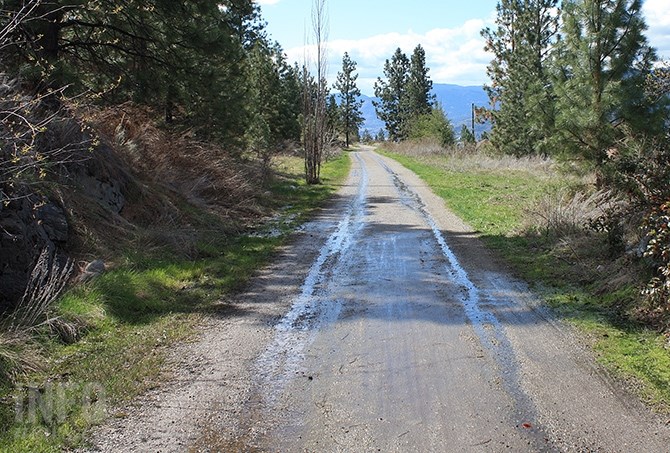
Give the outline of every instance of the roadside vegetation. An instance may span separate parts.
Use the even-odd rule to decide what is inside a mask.
[[[159,216],[165,220],[167,213],[179,217],[171,224],[150,223],[144,227],[127,230],[127,239],[120,239],[110,250],[109,239],[92,233],[112,259],[105,273],[68,290],[46,310],[49,322],[21,330],[10,330],[1,334],[0,357],[17,357],[16,363],[6,363],[6,376],[0,388],[0,451],[57,451],[84,446],[87,430],[108,417],[124,417],[116,409],[149,389],[156,387],[170,373],[163,366],[171,345],[197,336],[197,327],[204,315],[227,312],[226,296],[243,287],[256,270],[268,261],[278,246],[285,242],[289,234],[332,194],[336,184],[342,181],[349,169],[348,154],[340,153],[322,165],[322,185],[309,185],[304,182],[304,163],[301,157],[287,154],[275,156],[270,167],[272,173],[265,185],[243,193],[254,198],[227,201],[254,205],[254,212],[244,218],[240,210],[232,217],[226,212],[192,204],[180,197],[173,197],[170,204],[182,205]],[[70,337],[66,338],[54,331],[54,325],[67,326]],[[163,135],[159,145],[170,148]]]
[[[644,294],[651,272],[642,255],[643,251],[632,246],[622,251],[611,241],[610,234],[598,225],[613,205],[607,194],[596,189],[594,173],[576,171],[566,163],[535,156],[515,157],[467,147],[445,149],[434,144],[405,142],[401,144],[383,144],[381,151],[417,173],[446,202],[447,206],[473,227],[487,244],[508,262],[519,276],[532,284],[534,289],[559,316],[579,328],[596,351],[599,360],[606,368],[626,381],[632,390],[657,410],[666,413],[670,412],[670,340],[665,325],[667,318],[662,319]],[[639,232],[632,226],[623,232],[635,246],[639,243]]]
[[[280,45],[268,37],[257,1],[154,2],[150,5],[133,0],[116,3],[29,0],[2,3],[0,33],[0,267],[0,451],[62,451],[84,446],[88,429],[110,416],[123,417],[123,413],[111,412],[166,379],[164,361],[171,346],[196,336],[203,315],[226,312],[226,296],[240,289],[300,222],[327,199],[348,171],[348,156],[339,152],[340,108],[325,116],[328,91],[320,66],[289,64]],[[314,1],[315,15],[323,14],[325,1]],[[350,69],[348,89],[355,91],[355,74]]]
[[[298,223],[329,196],[348,170],[348,158],[333,151],[358,139],[362,118],[355,62],[345,53],[333,96],[325,81],[326,0],[313,0],[312,11],[317,57],[290,65],[280,45],[269,40],[257,1],[247,0],[145,2],[53,1],[3,2],[0,31],[0,276],[0,447],[6,451],[57,451],[83,446],[87,430],[117,407],[158,384],[169,346],[192,337],[203,315],[226,309],[225,296],[241,288]],[[670,222],[669,116],[670,70],[659,62],[645,40],[639,0],[622,0],[615,5],[589,0],[540,0],[521,2],[500,0],[495,28],[481,31],[494,58],[488,68],[491,109],[478,109],[477,117],[494,125],[484,147],[476,152],[474,128],[461,128],[459,148],[452,148],[457,138],[443,108],[435,103],[424,47],[418,45],[409,58],[398,48],[375,85],[377,114],[387,125],[376,137],[401,143],[386,150],[420,175],[526,279],[534,282],[560,314],[587,330],[604,364],[625,376],[647,401],[670,408]]]

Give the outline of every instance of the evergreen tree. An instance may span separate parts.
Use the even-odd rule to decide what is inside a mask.
[[[368,129],[365,129],[361,138],[361,141],[364,143],[371,143],[373,140],[373,138]]]
[[[338,132],[343,130],[343,124],[341,114],[341,109],[337,102],[337,98],[335,94],[330,94],[326,99],[326,105],[327,127],[329,137],[336,137]]]
[[[248,52],[246,74],[248,87],[247,96],[248,125],[245,137],[248,147],[259,156],[262,162],[268,164],[273,154],[284,146],[286,141],[298,141],[300,137],[300,127],[298,120],[300,105],[300,87],[294,70],[287,63],[281,48],[278,44],[270,45],[263,39],[259,39]]]
[[[263,42],[259,42],[253,47],[247,60],[249,65],[247,72],[249,86],[248,95],[249,103],[248,107],[250,119],[246,137],[250,148],[258,154],[265,161],[269,161],[270,153],[277,145],[279,138],[275,128],[278,115],[280,77],[272,59],[271,50]]]
[[[548,68],[551,48],[556,39],[558,20],[556,13],[557,0],[501,0],[497,6],[497,27],[493,30],[489,28],[483,30],[482,35],[486,41],[486,49],[494,54],[494,58],[486,69],[492,84],[486,87],[491,103],[490,116],[494,125],[490,140],[497,148],[506,153],[518,155],[533,153],[546,153],[554,128],[554,100]]]
[[[460,140],[459,138],[460,143],[465,144],[472,144],[476,143],[476,139],[474,135],[470,129],[465,125],[465,124],[461,126],[460,134]]]
[[[432,106],[430,113],[414,116],[410,121],[408,138],[416,140],[429,139],[436,141],[441,146],[446,147],[453,144],[455,140],[455,134],[451,123],[447,117],[441,105]]]
[[[356,69],[356,62],[351,60],[347,52],[344,53],[342,64],[342,70],[338,73],[336,82],[334,88],[340,92],[339,96],[340,102],[340,124],[345,136],[345,146],[349,148],[350,140],[350,134],[357,135],[359,127],[363,123],[363,119],[361,109],[363,102],[360,98],[361,93],[355,83],[359,75],[355,73]]]
[[[409,116],[412,117],[430,114],[434,103],[434,95],[431,94],[432,88],[432,82],[428,75],[429,70],[426,66],[425,56],[425,52],[422,46],[418,45],[415,49],[411,57],[409,73],[407,83],[407,107]]]
[[[399,141],[408,138],[412,124],[417,118],[431,114],[435,96],[431,94],[432,82],[428,75],[429,70],[426,66],[424,49],[419,45],[414,50],[411,60],[398,48],[390,61],[386,60],[384,68],[385,81],[379,78],[375,84],[375,95],[380,101],[373,101],[378,117],[385,122],[389,140]]]
[[[280,136],[285,140],[297,143],[300,141],[301,127],[299,120],[301,114],[302,102],[300,78],[300,70],[296,63],[292,66],[287,63],[285,54],[278,50],[280,81],[280,100],[278,126]]]
[[[386,80],[379,78],[375,84],[375,96],[379,98],[379,101],[373,101],[378,117],[385,122],[389,140],[398,141],[405,138],[405,124],[408,118],[407,109],[407,89],[408,75],[410,67],[410,61],[398,47],[391,59],[386,61],[384,67],[384,73]]]
[[[375,137],[375,141],[380,142],[385,142],[386,140],[386,136],[383,129],[380,129],[376,135]]]
[[[638,131],[656,132],[663,126],[659,116],[655,115],[644,92],[644,80],[650,73],[655,56],[652,48],[648,46],[644,33],[646,26],[642,16],[640,0],[565,0],[563,38],[557,47],[558,77],[557,89],[558,101],[557,125],[560,129],[562,139],[578,154],[598,164],[603,164],[607,159],[607,152],[621,135],[624,123]]]
[[[106,102],[123,102],[130,99],[143,104],[163,108],[166,122],[171,122],[178,111],[203,138],[235,143],[246,129],[246,81],[244,77],[244,62],[247,52],[262,33],[257,8],[251,0],[234,0],[193,2],[168,0],[143,1],[137,0],[121,0],[117,2],[51,0],[39,2],[32,18],[14,29],[7,45],[0,48],[0,56],[7,71],[22,74],[24,83],[42,92],[68,85],[70,94],[76,95],[82,92],[103,93]],[[2,3],[3,13],[18,12],[26,2],[7,0]],[[200,127],[206,118],[207,127]]]

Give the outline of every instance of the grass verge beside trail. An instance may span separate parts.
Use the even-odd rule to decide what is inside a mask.
[[[398,154],[381,150],[382,154],[392,158],[416,173],[446,202],[447,206],[479,232],[484,242],[508,261],[518,275],[534,285],[535,289],[561,317],[579,328],[591,342],[599,360],[611,372],[623,379],[646,402],[659,412],[670,413],[670,354],[666,338],[627,317],[621,307],[640,300],[639,291],[632,283],[609,291],[603,291],[602,276],[586,278],[574,269],[574,265],[556,254],[549,238],[528,232],[525,224],[529,209],[543,196],[562,190],[576,190],[582,182],[551,171],[516,168],[487,168],[457,163],[459,156],[417,155]],[[591,274],[598,274],[597,269],[592,269]]]
[[[198,258],[190,259],[174,254],[167,248],[143,248],[141,243],[125,253],[121,264],[94,280],[70,290],[59,300],[57,309],[64,322],[76,322],[87,326],[82,338],[70,345],[64,345],[45,333],[40,346],[49,362],[44,371],[31,375],[25,384],[16,388],[0,388],[0,451],[13,452],[61,451],[85,446],[87,430],[107,417],[124,417],[123,413],[109,412],[157,385],[166,372],[162,367],[170,347],[193,336],[203,315],[216,310],[221,297],[243,287],[256,270],[266,263],[279,245],[285,242],[291,231],[329,198],[348,174],[350,157],[345,153],[322,166],[322,185],[308,186],[303,181],[303,160],[284,156],[276,161],[277,176],[262,201],[278,214],[258,225],[253,231],[240,234],[225,234],[216,223],[221,219],[205,212],[197,212],[204,230],[210,221],[211,232],[200,235],[192,253]]]

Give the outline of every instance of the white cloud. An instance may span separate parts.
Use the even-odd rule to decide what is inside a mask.
[[[647,36],[651,45],[657,49],[660,58],[665,59],[670,59],[670,9],[668,6],[668,0],[645,0],[642,10],[648,26]]]
[[[341,59],[344,52],[348,52],[353,60],[357,62],[359,76],[358,85],[365,94],[372,94],[374,83],[378,77],[383,75],[384,61],[392,56],[396,48],[400,47],[409,57],[417,44],[421,44],[425,50],[431,78],[435,83],[451,83],[463,85],[480,85],[487,82],[486,67],[493,56],[484,51],[484,41],[480,34],[481,29],[494,23],[495,11],[486,19],[473,19],[456,28],[442,28],[434,29],[422,34],[410,30],[404,33],[393,32],[355,40],[339,39],[328,42],[329,68],[329,78],[332,82],[341,67]],[[660,58],[670,61],[670,10],[667,0],[646,0],[643,4],[643,13],[648,26],[647,36],[651,45],[657,49]],[[286,50],[290,61],[302,62],[305,52],[305,46]],[[268,3],[280,0],[259,0]]]
[[[279,3],[280,0],[255,0],[255,4],[256,3],[260,5],[274,5],[278,3]]]
[[[484,42],[480,35],[481,29],[488,24],[483,20],[477,19],[468,21],[459,27],[448,29],[434,29],[422,34],[411,31],[404,33],[388,33],[357,40],[334,40],[327,43],[329,59],[328,63],[330,79],[334,79],[341,66],[342,55],[347,52],[358,65],[358,85],[365,94],[372,94],[374,83],[378,77],[383,75],[383,67],[386,59],[390,59],[399,46],[409,58],[416,45],[421,44],[426,52],[427,65],[430,69],[430,76],[434,83],[451,83],[463,85],[479,85],[486,82],[485,70],[492,57],[483,50]],[[300,47],[287,50],[289,61],[302,61],[306,50],[313,52],[313,47]]]

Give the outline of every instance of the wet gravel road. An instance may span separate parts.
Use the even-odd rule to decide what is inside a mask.
[[[565,326],[537,307],[533,294],[484,248],[471,229],[450,213],[411,171],[367,149],[352,154],[353,170],[336,201],[305,227],[268,268],[261,272],[243,295],[222,302],[222,312],[203,323],[200,339],[175,349],[169,366],[173,371],[170,382],[123,411],[124,415],[98,431],[93,442],[95,451],[132,451],[429,452],[574,451],[589,452],[670,452],[670,427],[622,389],[596,365],[590,353]]]
[[[352,179],[341,195],[346,198],[341,220],[326,240],[288,314],[278,323],[275,337],[256,364],[259,377],[247,408],[247,445],[270,451],[660,451],[670,451],[669,430],[603,375],[569,333],[538,309],[526,287],[506,274],[463,223],[446,212],[442,203],[412,174],[394,162],[368,151],[355,153]]]

